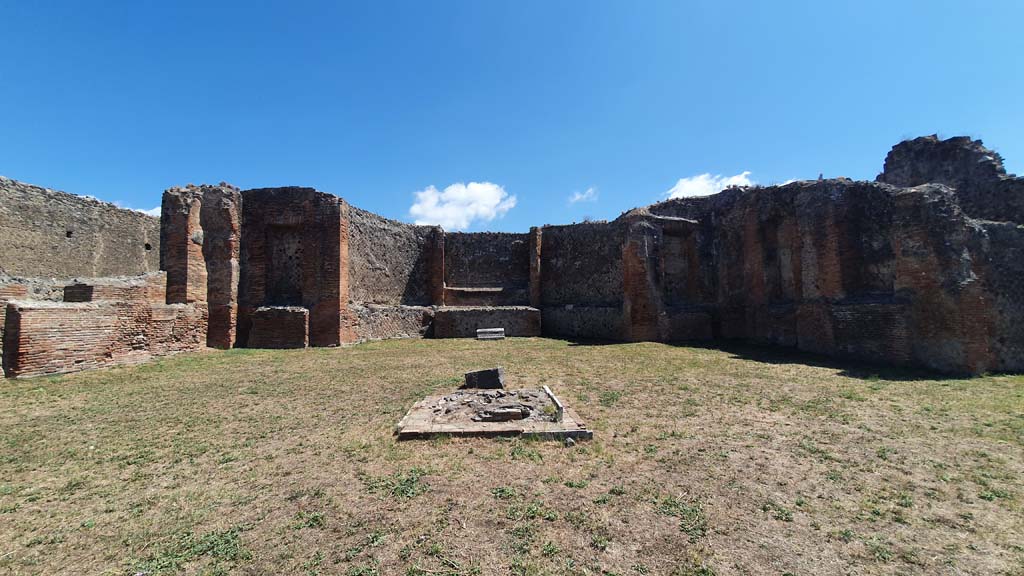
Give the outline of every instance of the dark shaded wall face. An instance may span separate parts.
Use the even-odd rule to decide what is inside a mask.
[[[529,283],[528,234],[480,232],[482,233],[445,233],[445,281],[447,286],[470,287],[483,287],[504,286],[514,288],[526,288]]]
[[[529,256],[530,234],[484,233],[444,233],[444,265],[445,303],[451,305],[491,305],[498,306],[529,304],[530,262]]]
[[[626,238],[626,228],[618,223],[587,223],[565,226],[550,226],[542,228],[540,235],[539,305],[542,310],[542,330],[546,336],[616,340],[624,338],[626,331],[623,321],[624,281],[623,248]]]
[[[625,238],[625,231],[621,225],[614,223],[587,223],[565,226],[552,226],[543,228],[541,243],[541,305],[546,306],[621,306],[623,299],[623,274],[622,249]]]
[[[303,282],[302,261],[303,263],[302,232],[298,226],[280,226],[272,225],[267,227],[266,244],[269,257],[266,301],[269,306],[301,306],[303,302],[302,286]]]

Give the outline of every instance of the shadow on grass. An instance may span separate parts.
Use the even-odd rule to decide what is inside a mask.
[[[842,359],[780,346],[761,345],[737,341],[720,340],[712,342],[700,341],[682,341],[661,343],[667,346],[713,350],[724,352],[733,358],[775,365],[785,365],[794,364],[833,369],[840,376],[870,381],[962,380],[981,376],[962,373],[945,373],[918,367],[902,367],[889,365],[867,359]],[[566,339],[570,346],[590,347],[622,344],[625,342],[594,339]]]

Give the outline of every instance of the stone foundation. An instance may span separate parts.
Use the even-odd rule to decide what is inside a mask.
[[[249,343],[251,347],[276,349],[289,348],[306,348],[309,344],[309,310],[299,307],[261,307],[254,311],[251,317],[251,327],[249,335]]]

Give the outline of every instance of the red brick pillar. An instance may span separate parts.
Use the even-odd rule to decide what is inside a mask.
[[[541,258],[542,236],[542,228],[536,227],[531,227],[529,239],[529,256],[530,260],[529,279],[529,296],[530,306],[539,308],[541,305]]]
[[[161,209],[161,268],[167,272],[167,304],[202,302],[207,301],[206,284],[206,265],[203,253],[204,234],[201,222],[201,209],[202,203],[200,189],[192,185],[182,188],[173,188],[164,192]]]
[[[631,223],[623,246],[624,334],[625,339],[631,341],[655,341],[659,339],[659,320],[662,302],[657,281],[657,264],[660,258],[659,240],[660,233],[654,226],[641,220]]]
[[[340,263],[339,272],[340,328],[340,342],[345,343],[355,342],[357,338],[356,329],[356,321],[348,305],[350,301],[350,261],[349,250],[350,206],[342,200],[340,218],[340,246],[339,257]]]
[[[207,346],[226,349],[233,347],[236,339],[237,311],[237,299],[239,275],[240,224],[241,196],[237,188],[222,186],[202,186],[201,224],[203,232],[203,254],[206,267],[207,285],[206,291],[209,310],[209,321],[207,335]]]
[[[4,339],[6,319],[6,313],[8,301],[13,299],[26,298],[28,294],[28,288],[26,285],[17,283],[9,283],[5,284],[0,284],[0,366],[4,366],[6,371],[6,365],[3,360],[3,353],[5,346],[5,339]],[[12,352],[16,354],[16,334],[11,339],[10,347]]]
[[[237,295],[239,274],[240,220],[241,195],[237,188],[223,184],[216,186],[190,186],[168,189],[163,196],[161,218],[161,268],[167,272],[167,304],[191,303],[209,306],[209,321],[206,340],[209,347],[230,348],[235,344],[237,319]]]
[[[445,231],[440,227],[435,227],[431,235],[428,247],[429,253],[428,257],[430,274],[429,273],[430,283],[431,304],[438,306],[445,306],[445,276],[444,253]]]

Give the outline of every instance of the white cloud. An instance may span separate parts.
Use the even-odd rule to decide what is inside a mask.
[[[118,208],[140,212],[147,215],[160,218],[161,213],[161,205],[150,209],[138,209],[127,206],[120,201],[115,201],[111,203]],[[100,200],[93,196],[84,196],[96,200]]]
[[[706,173],[686,178],[682,178],[664,195],[668,198],[676,198],[711,195],[733,186],[749,186],[755,184],[749,177],[751,171],[744,171],[739,174],[730,176],[714,175]]]
[[[502,217],[517,204],[516,196],[508,194],[502,186],[488,182],[469,182],[468,184],[460,183],[453,184],[440,191],[434,186],[415,192],[415,201],[408,211],[418,225],[439,225],[448,230],[464,230],[476,221],[487,222]]]
[[[584,192],[574,191],[568,200],[569,204],[575,204],[579,202],[593,202],[597,201],[598,195],[597,187],[589,187]]]

